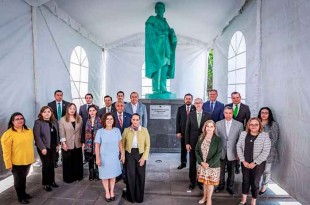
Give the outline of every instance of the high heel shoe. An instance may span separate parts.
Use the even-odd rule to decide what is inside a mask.
[[[116,199],[114,195],[112,198],[111,196],[111,201],[116,201],[114,200]]]
[[[44,190],[48,192],[52,191],[52,189],[50,185],[44,185],[43,187],[43,191]]]
[[[105,196],[105,200],[108,202],[111,202],[113,200],[110,198],[106,198]]]
[[[207,200],[206,199],[202,199],[201,200],[200,199],[198,203],[200,204],[202,204],[206,203]]]

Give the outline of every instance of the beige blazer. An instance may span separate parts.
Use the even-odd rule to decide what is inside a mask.
[[[59,129],[60,141],[62,142],[66,142],[68,149],[80,148],[82,146],[81,139],[82,121],[82,119],[80,123],[76,123],[75,128],[74,130],[73,126],[71,122],[66,122],[65,117],[64,115],[59,121]]]

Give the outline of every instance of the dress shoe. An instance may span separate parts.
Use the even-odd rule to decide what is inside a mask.
[[[222,191],[223,189],[224,191],[224,186],[217,186],[219,187],[215,188],[214,192],[215,190],[215,193],[218,193]]]
[[[52,191],[52,189],[50,185],[45,185],[44,184],[43,189],[48,192]]]
[[[234,191],[230,188],[225,189],[227,190],[227,191],[230,195],[234,195]]]
[[[240,174],[240,169],[239,168],[235,170],[235,174]]]
[[[111,202],[113,200],[110,198],[106,198],[105,196],[105,200],[108,202]]]
[[[20,202],[18,203],[25,204],[29,204],[29,201],[26,199],[17,200]]]
[[[60,186],[54,182],[51,184],[50,185],[51,187],[58,188]]]
[[[28,199],[26,200],[31,199],[34,198],[30,195],[26,193],[25,195],[25,199]]]
[[[182,164],[178,166],[177,169],[182,169],[186,167],[186,164]]]
[[[195,188],[195,184],[193,183],[192,182],[189,186],[189,189],[192,190]]]

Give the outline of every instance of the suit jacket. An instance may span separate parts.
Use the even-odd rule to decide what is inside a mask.
[[[114,116],[116,120],[116,127],[120,129],[121,133],[122,134],[125,128],[129,127],[131,124],[131,114],[124,112],[123,113],[123,118],[122,127],[120,126],[118,118],[118,114],[117,112],[113,112]]]
[[[100,109],[99,110],[97,114],[101,119],[103,115],[104,116],[105,113],[106,115],[106,107],[104,107]],[[116,112],[116,111],[115,107],[111,106],[111,113]]]
[[[87,106],[87,104],[83,104],[85,105],[81,105],[79,110],[79,114],[82,118],[83,122],[82,129],[82,136],[85,137],[85,128],[87,120],[89,116]],[[98,111],[99,108],[96,104],[95,106],[96,106]]]
[[[57,120],[57,107],[55,99],[54,101],[48,103],[48,107],[49,106],[52,108],[53,112],[54,115]],[[62,117],[66,114],[66,110],[69,103],[69,102],[62,100]]]
[[[136,114],[137,112],[140,116],[140,123],[143,127],[147,127],[147,113],[146,106],[143,104],[139,102],[138,103]],[[133,112],[131,103],[126,103],[125,107],[124,112],[126,112],[132,115],[133,114],[134,114]]]
[[[221,159],[225,160],[226,154],[227,156],[228,161],[232,161],[237,159],[237,153],[236,146],[240,135],[243,130],[243,125],[239,122],[233,119],[232,120],[228,136],[227,137],[226,130],[226,120],[224,119],[220,121],[219,120],[216,124],[216,128],[217,134],[221,139],[222,145],[222,150]]]
[[[181,133],[182,137],[186,136],[185,135],[186,123],[187,117],[186,106],[185,104],[183,105],[179,107],[178,107],[176,119],[176,133]],[[191,105],[190,112],[197,110],[195,109],[197,108],[193,105]]]
[[[203,104],[203,111],[209,113],[211,116],[213,121],[216,122],[220,121],[220,120],[224,119],[223,110],[224,112],[224,104],[218,101],[216,101],[214,107],[212,111],[211,107],[210,109],[211,103],[212,102],[208,101]]]
[[[48,122],[37,119],[34,124],[33,132],[36,146],[42,151],[42,150],[47,148],[50,149],[51,139],[51,131],[50,126]],[[59,129],[58,122],[56,121],[52,123],[53,126],[56,130],[57,138],[56,142],[58,146],[60,143],[59,133]]]
[[[62,117],[59,121],[59,129],[60,141],[62,142],[66,142],[68,149],[80,148],[82,145],[81,139],[82,125],[82,119],[80,123],[77,123],[76,121],[75,128],[73,126],[71,122],[66,122],[65,117]]]
[[[240,107],[238,113],[238,114],[234,119],[242,123],[245,129],[247,123],[250,118],[251,114],[249,107],[249,106],[242,103],[240,103]],[[231,103],[229,104],[225,105],[233,108],[233,103]]]
[[[211,115],[207,113],[203,112],[202,115],[200,125],[198,128],[197,116],[197,112],[195,110],[194,112],[190,112],[189,116],[188,116],[186,124],[185,137],[185,143],[191,145],[192,149],[195,149],[195,147],[197,143],[197,141],[202,132],[202,128],[204,124],[207,120],[211,120]]]

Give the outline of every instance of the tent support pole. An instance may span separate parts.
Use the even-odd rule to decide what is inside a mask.
[[[33,54],[33,68],[34,86],[34,109],[35,111],[34,116],[36,119],[36,114],[39,110],[38,103],[38,45],[38,41],[37,36],[38,38],[37,27],[37,7],[33,6],[31,6],[31,11],[32,29],[32,36]]]

